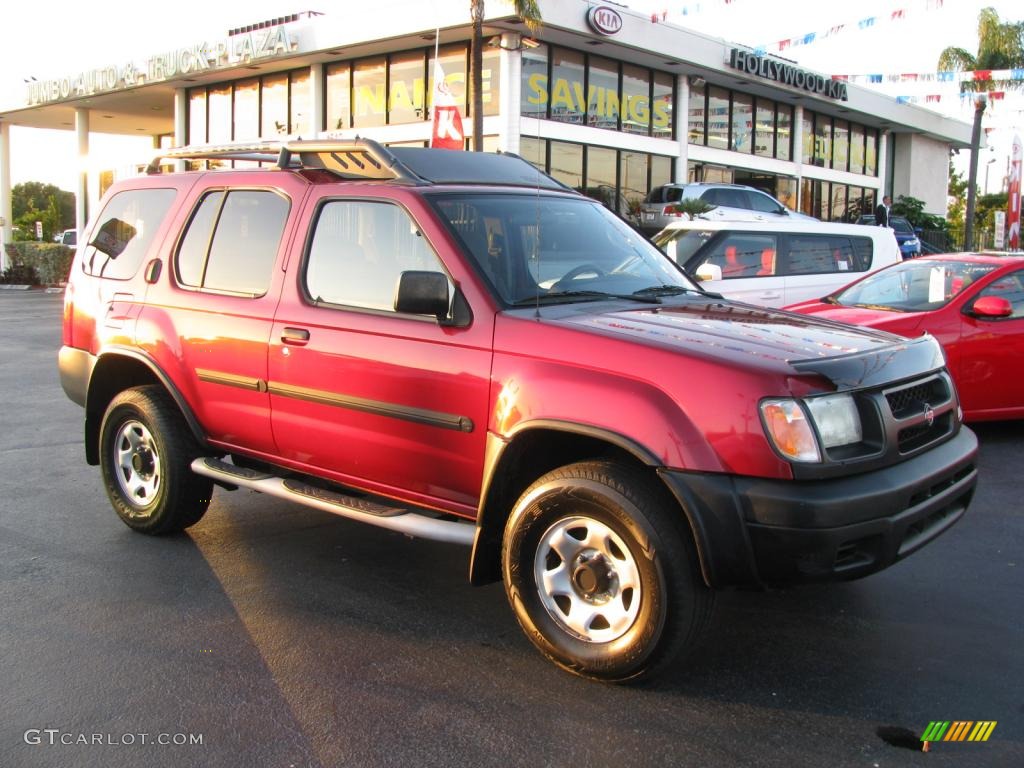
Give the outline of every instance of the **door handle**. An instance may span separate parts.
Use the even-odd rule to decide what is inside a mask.
[[[304,346],[309,340],[310,334],[307,329],[288,327],[284,327],[281,337],[281,341],[286,344]]]

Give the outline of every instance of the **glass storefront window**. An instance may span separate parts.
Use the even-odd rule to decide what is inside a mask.
[[[236,82],[234,87],[233,130],[233,137],[234,141],[258,139],[260,135],[259,110],[259,79],[252,79]]]
[[[524,136],[520,138],[520,148],[519,155],[532,164],[541,171],[546,171],[546,142],[542,139]]]
[[[801,156],[803,164],[812,164],[815,144],[814,137],[814,113],[804,109],[802,117],[802,149]]]
[[[792,210],[797,210],[797,186],[796,179],[789,177],[780,177],[775,178],[775,185],[774,196],[788,208]]]
[[[207,99],[205,89],[196,89],[189,92],[189,127],[188,144],[202,144],[207,142]]]
[[[750,154],[752,150],[753,116],[753,98],[747,94],[733,92],[731,126],[731,150]]]
[[[637,152],[621,151],[619,163],[620,185],[620,199],[624,199],[626,206],[637,210],[636,206],[641,202],[648,192],[648,168],[650,155]],[[624,215],[631,212],[623,209],[620,213]]]
[[[789,161],[792,156],[793,107],[781,104],[776,104],[777,124],[775,157],[781,160]]]
[[[729,109],[729,92],[725,89],[714,87],[708,87],[707,128],[707,146],[722,149],[728,149]]]
[[[467,106],[468,93],[467,70],[467,62],[468,50],[465,45],[442,47],[440,51],[440,60],[445,76],[445,81],[461,113],[464,117],[468,115]],[[433,76],[432,53],[429,61],[430,67],[428,97],[428,104],[431,100],[433,92]]]
[[[550,90],[550,119],[557,121],[578,124],[583,124],[585,104],[581,104],[576,94],[582,94],[584,86],[584,54],[557,48],[552,55],[552,82]]]
[[[589,82],[588,87],[589,99],[587,115],[587,125],[594,127],[614,130],[618,129],[619,106],[618,89],[618,65],[613,61],[597,57],[591,57],[589,63]]]
[[[326,72],[326,129],[330,131],[348,129],[351,124],[351,113],[350,68],[349,63],[328,65]]]
[[[813,215],[823,221],[829,221],[831,213],[831,184],[824,182],[815,182],[816,192],[816,211]]]
[[[756,103],[754,141],[754,153],[760,156],[769,157],[774,157],[775,129],[775,103],[758,97]]]
[[[211,143],[226,143],[231,141],[232,121],[232,90],[230,84],[211,88],[208,92],[208,135],[207,140]]]
[[[691,85],[689,91],[688,118],[688,144],[705,145],[706,111],[706,93],[704,85]]]
[[[662,185],[669,183],[673,180],[673,161],[670,157],[659,155],[651,155],[650,165],[651,167],[649,190]]]
[[[845,171],[848,167],[849,149],[849,125],[847,121],[837,119],[834,123],[833,136],[832,169]]]
[[[860,174],[864,172],[865,159],[864,144],[864,128],[856,123],[850,123],[849,146],[849,171]]]
[[[624,63],[622,82],[622,132],[645,135],[650,134],[651,116],[650,83],[650,74],[649,70]]]
[[[389,69],[389,105],[388,124],[394,124],[415,122],[424,120],[425,58],[423,51],[409,53],[397,54],[390,56]]]
[[[292,134],[303,137],[310,137],[313,131],[312,120],[312,95],[309,70],[292,71],[290,78],[290,129]]]
[[[583,191],[588,196],[600,201],[613,211],[619,211],[618,196],[616,192],[617,154],[614,149],[590,146],[587,150],[587,174],[586,187]]]
[[[834,221],[844,221],[847,213],[847,186],[839,184],[832,184],[831,210],[829,220]]]
[[[500,52],[497,48],[485,47],[483,54],[482,79],[482,87],[484,115],[498,115],[500,108]]]
[[[386,59],[382,58],[362,60],[355,63],[353,75],[353,128],[361,128],[381,126],[386,123]]]
[[[831,118],[817,113],[814,120],[814,149],[813,164],[822,167],[829,167],[831,155],[831,145],[832,123]]]
[[[289,131],[288,96],[289,77],[287,73],[265,76],[261,81],[262,113],[261,137],[268,138],[287,135]]]
[[[876,176],[878,172],[877,164],[878,144],[878,133],[876,129],[867,128],[865,132],[865,174],[871,176]]]
[[[672,139],[674,130],[674,77],[666,73],[654,72],[653,97],[651,108],[651,116],[652,134],[655,138]]]
[[[547,73],[548,47],[543,45],[535,49],[527,49],[522,53],[520,112],[522,116],[542,119],[546,117],[548,98],[548,80]]]
[[[578,189],[583,186],[583,145],[551,141],[550,146],[551,166],[549,171],[550,175],[573,189]]]

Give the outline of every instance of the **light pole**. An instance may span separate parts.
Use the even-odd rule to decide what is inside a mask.
[[[964,242],[964,251],[973,251],[974,216],[976,197],[976,188],[982,116],[987,104],[987,95],[981,92],[975,99],[975,111],[972,134],[971,147],[971,157],[969,173]]]

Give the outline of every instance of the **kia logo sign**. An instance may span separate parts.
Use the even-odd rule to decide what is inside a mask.
[[[611,8],[604,6],[597,6],[590,9],[587,15],[587,20],[590,27],[595,31],[603,35],[613,35],[617,33],[621,30],[623,23],[622,19],[618,12]]]

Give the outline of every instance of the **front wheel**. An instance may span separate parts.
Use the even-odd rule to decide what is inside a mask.
[[[198,522],[208,507],[212,491],[212,481],[193,473],[190,466],[193,459],[202,454],[172,399],[157,386],[141,386],[120,392],[108,406],[100,429],[100,465],[108,497],[122,521],[135,530],[150,534],[164,534],[182,530]]]
[[[503,574],[508,598],[525,633],[546,657],[575,674],[618,683],[650,675],[667,666],[694,642],[710,613],[711,595],[697,572],[695,553],[682,512],[649,485],[658,481],[648,473],[613,462],[596,461],[570,465],[553,471],[536,481],[520,498],[507,522],[502,551]]]

